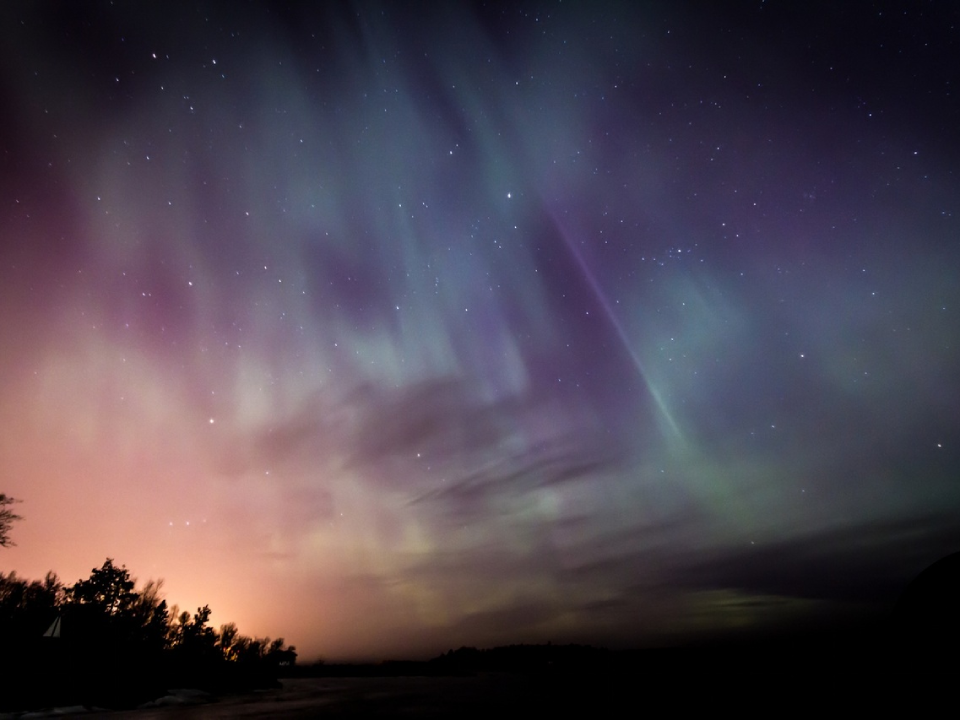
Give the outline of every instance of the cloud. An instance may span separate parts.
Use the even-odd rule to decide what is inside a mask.
[[[596,477],[615,468],[618,457],[612,450],[598,445],[594,439],[585,440],[567,436],[530,448],[524,448],[505,457],[482,465],[439,487],[428,491],[411,501],[412,505],[429,504],[459,514],[477,514],[487,502],[502,496],[517,496],[537,490]]]
[[[557,620],[562,611],[556,607],[555,603],[549,603],[541,599],[520,598],[491,609],[464,614],[451,628],[455,636],[464,638],[467,643],[491,646],[497,644],[523,642],[542,642],[550,639],[550,629],[556,627]]]
[[[365,383],[338,397],[331,392],[315,392],[289,412],[257,427],[249,438],[242,438],[230,448],[230,465],[238,462],[233,446],[248,448],[248,461],[270,466],[334,464],[357,471],[369,481],[376,481],[384,468],[392,471],[388,482],[394,487],[402,480],[393,470],[419,484],[423,482],[426,464],[450,479],[442,486],[435,486],[417,496],[415,503],[474,497],[508,487],[545,487],[558,485],[614,467],[623,453],[610,442],[602,439],[599,429],[572,404],[545,398],[533,393],[516,393],[493,399],[482,397],[469,379],[449,376],[412,383],[397,388]]]
[[[511,420],[521,413],[524,402],[522,397],[510,396],[505,399],[486,401],[473,392],[469,383],[460,378],[447,377],[427,380],[398,389],[388,389],[366,384],[348,400],[358,415],[358,422],[351,440],[352,460],[358,464],[372,464],[385,459],[426,453],[433,457],[454,456],[467,456],[496,447],[511,431]]]
[[[639,642],[648,642],[659,633],[680,637],[703,630],[708,619],[715,630],[757,629],[778,625],[789,628],[810,627],[886,615],[909,582],[930,563],[960,548],[960,519],[955,514],[933,513],[850,524],[821,532],[750,544],[695,545],[690,539],[703,520],[697,514],[679,513],[660,523],[650,523],[593,537],[562,553],[564,562],[548,566],[559,594],[569,599],[566,610],[584,627],[618,627],[621,638],[629,635]]]
[[[820,533],[746,546],[719,548],[679,561],[668,575],[668,582],[682,588],[703,590],[732,589],[751,594],[874,604],[887,604],[893,602],[909,581],[927,565],[960,547],[960,518],[944,513],[867,522]]]

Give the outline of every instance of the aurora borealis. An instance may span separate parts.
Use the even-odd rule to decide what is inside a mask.
[[[111,556],[143,580],[163,577],[166,597],[186,609],[209,602],[216,622],[236,621],[244,632],[286,637],[306,659],[432,655],[451,646],[554,641],[627,646],[881,616],[911,576],[960,545],[960,281],[959,10],[947,3],[499,4],[13,2],[0,7],[0,466],[3,492],[21,500],[14,548],[2,550],[0,568],[39,578],[51,568],[72,583]]]

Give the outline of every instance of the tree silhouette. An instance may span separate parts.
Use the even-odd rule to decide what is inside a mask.
[[[131,619],[139,640],[145,647],[152,649],[160,649],[165,648],[169,622],[169,614],[166,601],[160,597],[162,581],[150,580],[140,591],[130,608]]]
[[[192,613],[169,607],[161,595],[161,581],[150,581],[140,587],[125,566],[118,566],[108,557],[102,567],[92,569],[90,576],[66,588],[52,571],[41,581],[28,581],[12,573],[0,572],[0,668],[0,711],[74,703],[112,707],[132,707],[148,699],[160,697],[168,687],[196,687],[215,692],[276,686],[277,676],[296,663],[296,648],[286,646],[283,640],[242,636],[233,622],[222,625],[218,631],[210,626],[211,609],[207,604]],[[53,639],[44,632],[55,619],[64,629]]]
[[[135,580],[131,579],[129,572],[124,566],[117,568],[108,557],[101,569],[93,569],[89,579],[79,581],[66,591],[74,603],[85,605],[92,605],[100,609],[108,615],[126,614],[137,602],[139,595],[133,592]]]
[[[0,546],[5,547],[16,545],[10,540],[9,535],[13,522],[23,519],[9,508],[9,506],[19,501],[0,492]]]
[[[64,588],[55,573],[49,572],[43,581],[28,581],[17,576],[15,572],[5,574],[0,570],[0,636],[6,639],[39,636],[56,615],[58,606],[62,600]]]
[[[285,647],[285,642],[283,638],[278,638],[269,645],[266,656],[267,661],[272,664],[278,666],[291,666],[295,664],[297,655],[295,647],[291,646]]]
[[[177,629],[175,647],[185,652],[199,656],[207,656],[212,655],[215,648],[217,639],[215,630],[207,625],[212,610],[206,605],[196,611],[191,619],[189,612],[183,611],[178,618],[179,625]]]
[[[237,654],[236,642],[240,636],[238,629],[235,623],[231,622],[226,624],[221,625],[217,641],[217,645],[221,652],[225,660],[232,661],[236,660]]]

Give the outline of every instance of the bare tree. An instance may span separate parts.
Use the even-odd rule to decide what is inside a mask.
[[[8,537],[13,523],[14,522],[23,518],[14,513],[9,506],[19,501],[0,492],[0,547],[8,547],[16,544]]]

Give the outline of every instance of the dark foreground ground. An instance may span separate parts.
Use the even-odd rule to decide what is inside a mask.
[[[456,718],[527,717],[632,717],[644,713],[656,716],[686,712],[731,710],[745,716],[778,714],[802,709],[865,713],[895,708],[926,714],[950,697],[960,678],[949,675],[871,677],[758,675],[720,673],[720,677],[691,676],[608,678],[566,676],[548,678],[506,673],[484,673],[460,677],[371,677],[287,678],[281,688],[219,698],[185,693],[161,699],[158,707],[112,712],[62,708],[42,713],[8,717],[77,717],[110,720],[208,720],[232,718]]]
[[[108,711],[61,707],[3,718],[72,717],[142,720],[173,718],[200,720],[227,718],[407,718],[574,717],[581,716],[598,718],[724,710],[739,714],[768,716],[801,711],[888,715],[892,709],[911,716],[925,716],[944,703],[955,706],[960,685],[960,660],[955,643],[890,642],[889,636],[867,633],[819,635],[807,633],[787,640],[710,645],[694,648],[611,652],[586,646],[513,646],[482,650],[462,648],[426,662],[398,662],[375,665],[322,665],[290,667],[277,687],[245,693],[213,695],[196,690],[171,690],[137,709]]]
[[[464,677],[419,677],[299,678],[284,679],[282,689],[260,691],[247,695],[224,698],[210,704],[189,706],[178,705],[162,708],[83,715],[87,717],[139,720],[182,718],[190,720],[207,720],[231,718],[394,717],[421,718],[460,717],[489,717],[492,713],[523,705],[533,707],[539,693],[536,683],[530,683],[528,678],[501,674]]]

